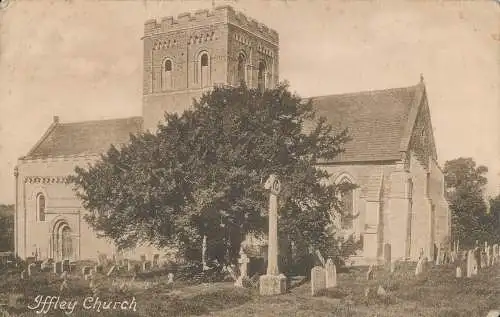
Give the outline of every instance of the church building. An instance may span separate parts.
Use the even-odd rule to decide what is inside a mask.
[[[251,88],[273,88],[279,82],[279,37],[277,32],[227,6],[213,9],[181,14],[177,18],[167,17],[160,20],[147,20],[144,26],[143,85],[142,117],[67,123],[56,117],[45,133],[27,154],[19,159],[15,172],[16,185],[15,252],[21,258],[31,257],[75,260],[95,259],[98,253],[115,254],[116,250],[111,242],[97,236],[82,218],[86,212],[67,180],[77,166],[84,166],[95,161],[113,144],[118,146],[128,142],[130,133],[154,129],[166,111],[180,112],[186,109],[206,91],[217,85],[237,85],[243,80]],[[393,259],[416,259],[421,252],[432,258],[435,246],[448,246],[451,226],[451,216],[444,194],[444,176],[437,163],[436,149],[425,85],[422,80],[413,86],[374,91],[316,97],[312,101],[319,114],[326,117],[337,129],[347,128],[352,138],[343,153],[333,161],[322,162],[320,166],[332,174],[332,182],[357,184],[356,188],[340,195],[346,212],[354,216],[338,221],[344,235],[353,234],[363,242],[363,247],[353,259],[355,263],[376,263],[389,256]],[[138,258],[140,254],[158,253],[154,248],[146,246],[128,252],[128,258]]]

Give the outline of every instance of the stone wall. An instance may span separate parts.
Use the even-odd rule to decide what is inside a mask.
[[[22,258],[33,256],[36,252],[40,258],[48,258],[54,256],[51,244],[52,233],[56,225],[63,222],[68,224],[71,230],[73,260],[88,259],[96,259],[98,252],[110,255],[115,254],[115,248],[112,243],[104,239],[99,238],[83,218],[86,212],[73,190],[72,184],[66,183],[66,177],[73,173],[75,166],[84,166],[94,161],[97,156],[79,156],[73,157],[44,159],[20,161],[18,165],[17,202],[16,226],[15,230],[16,252]],[[46,204],[46,214],[45,221],[39,221],[37,217],[37,193],[44,193]],[[152,253],[159,253],[157,249],[150,247],[142,247],[128,251],[129,257],[139,259],[140,254]]]

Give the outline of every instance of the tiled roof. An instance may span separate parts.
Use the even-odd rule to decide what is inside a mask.
[[[118,145],[128,142],[131,133],[137,133],[141,131],[142,127],[142,117],[132,117],[126,118],[106,120],[90,121],[70,123],[60,123],[56,119],[39,142],[31,150],[25,158],[29,159],[34,158],[42,158],[47,157],[94,154],[104,153],[109,148],[111,144]]]
[[[396,160],[401,158],[400,150],[405,151],[401,147],[411,130],[412,125],[410,113],[413,108],[418,108],[424,87],[422,83],[415,86],[364,92],[316,97],[310,98],[318,115],[326,117],[329,123],[333,125],[336,132],[347,128],[352,140],[345,144],[345,151],[334,160],[340,162]]]

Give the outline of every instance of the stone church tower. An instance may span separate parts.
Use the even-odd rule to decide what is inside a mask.
[[[153,19],[145,22],[143,42],[144,46],[143,75],[143,113],[145,129],[154,129],[159,121],[163,119],[165,111],[180,113],[192,104],[192,99],[201,97],[202,93],[217,85],[237,85],[243,80],[251,88],[263,87],[272,88],[278,82],[279,56],[279,37],[277,32],[227,6],[216,7],[213,11],[203,10],[196,11],[194,15],[187,13],[179,14],[176,20],[172,17],[162,18],[159,22]]]

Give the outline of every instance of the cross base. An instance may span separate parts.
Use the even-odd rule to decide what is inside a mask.
[[[286,293],[286,286],[287,278],[282,274],[277,276],[273,275],[264,275],[260,276],[259,287],[260,295],[267,296],[277,295]]]

